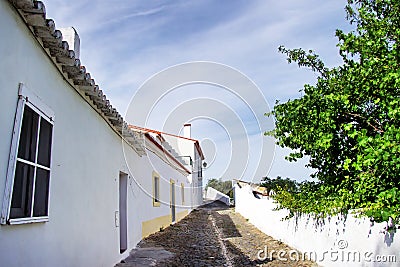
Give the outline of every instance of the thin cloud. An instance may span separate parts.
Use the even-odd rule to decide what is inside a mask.
[[[144,17],[153,16],[161,12],[165,9],[165,6],[161,6],[159,7],[147,10],[135,12],[130,14],[119,16],[116,17],[112,19],[110,19],[100,24],[102,26],[111,24],[120,23],[127,20],[138,17]]]
[[[316,77],[308,70],[299,70],[296,65],[287,65],[284,55],[278,54],[277,47],[282,44],[290,48],[299,47],[315,49],[330,66],[340,63],[333,30],[346,26],[344,8],[346,1],[322,1],[317,0],[297,1],[264,1],[238,2],[229,6],[229,12],[221,12],[223,4],[211,1],[198,2],[178,1],[167,6],[148,1],[119,1],[118,5],[111,1],[51,1],[45,2],[49,17],[54,18],[58,26],[75,26],[81,38],[81,53],[82,61],[119,111],[124,112],[131,97],[145,80],[162,69],[179,63],[196,60],[216,61],[235,67],[251,78],[262,90],[270,105],[274,105],[275,99],[285,100],[301,96],[299,91],[304,83],[313,83]],[[284,176],[283,171],[291,168],[279,159],[270,173]],[[294,167],[292,173],[296,172]]]

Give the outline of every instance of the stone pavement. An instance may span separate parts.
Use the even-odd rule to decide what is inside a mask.
[[[293,249],[265,234],[260,231],[234,210],[216,202],[212,202],[193,211],[189,215],[179,222],[142,240],[135,249],[130,252],[130,256],[115,266],[118,267],[155,266],[229,266],[317,266],[314,262],[304,260],[290,260],[289,251],[292,257],[299,254],[293,253]],[[261,250],[265,250],[266,246],[269,253],[257,253]],[[278,251],[286,251],[285,255],[278,255]]]

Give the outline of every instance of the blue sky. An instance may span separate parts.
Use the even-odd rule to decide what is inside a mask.
[[[273,106],[277,98],[283,101],[301,96],[300,90],[305,83],[314,84],[316,77],[311,71],[287,64],[285,56],[278,53],[277,48],[281,45],[292,48],[314,49],[330,67],[341,63],[336,45],[335,29],[339,28],[348,31],[350,27],[345,19],[345,0],[261,1],[219,1],[215,0],[197,1],[111,1],[53,0],[45,2],[48,17],[54,19],[57,27],[74,26],[81,38],[81,60],[116,108],[123,114],[129,107],[130,101],[145,81],[157,73],[171,66],[192,61],[210,61],[226,65],[240,71],[256,84],[266,101],[250,100],[250,108],[259,113]],[[180,133],[181,128],[177,126],[188,120],[193,123],[193,137],[203,141],[206,157],[211,164],[205,172],[206,178],[221,177],[225,179],[238,178],[249,180],[262,178],[245,172],[241,164],[236,168],[228,166],[234,156],[239,161],[247,162],[250,169],[257,168],[258,162],[252,158],[259,154],[257,140],[264,130],[251,111],[238,97],[228,91],[209,85],[189,85],[170,91],[156,103],[144,126]],[[306,161],[291,164],[282,160],[287,150],[272,149],[275,156],[262,175],[291,177],[300,180],[306,179],[310,171],[303,167]],[[192,119],[182,115],[187,107],[192,107]],[[232,146],[235,142],[245,146],[238,151],[232,151]],[[172,120],[174,127],[168,128],[165,123]],[[208,109],[205,117],[201,109]],[[145,92],[141,100],[146,101]],[[196,106],[202,98],[203,103]]]

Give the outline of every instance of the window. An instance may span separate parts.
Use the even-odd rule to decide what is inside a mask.
[[[25,86],[21,84],[19,90],[19,97],[14,125],[6,183],[1,220],[2,224],[8,223],[13,224],[44,221],[48,220],[49,193],[50,183],[52,142],[54,113],[35,95],[27,90]]]
[[[182,205],[184,205],[185,200],[184,189],[185,191],[184,185],[185,184],[181,183],[181,195]]]
[[[198,167],[198,177],[202,177],[202,167],[201,160],[199,160]]]
[[[155,172],[153,172],[153,206],[158,207],[160,206],[160,179],[159,175]]]

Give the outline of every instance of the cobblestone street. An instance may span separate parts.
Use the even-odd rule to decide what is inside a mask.
[[[211,203],[192,212],[185,218],[179,222],[146,238],[139,243],[138,248],[131,251],[130,256],[115,267],[152,266],[318,266],[310,261],[290,260],[288,254],[292,249],[283,243],[272,238],[261,232],[233,209],[217,203]],[[263,253],[259,255],[266,260],[261,261],[257,256],[258,252],[267,246],[269,252],[282,250],[288,252],[280,258],[277,253],[271,255]]]

